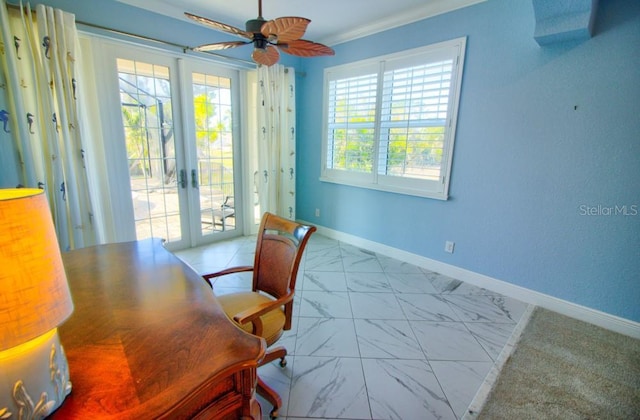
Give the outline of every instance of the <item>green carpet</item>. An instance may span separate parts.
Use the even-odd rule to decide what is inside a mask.
[[[640,340],[623,335],[540,308],[535,308],[511,355],[507,358],[487,399],[477,415],[479,419],[640,419]]]

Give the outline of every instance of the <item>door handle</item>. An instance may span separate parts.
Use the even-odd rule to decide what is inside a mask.
[[[185,189],[187,185],[187,180],[186,171],[183,169],[181,169],[180,172],[180,177],[179,184],[182,189]]]
[[[198,186],[197,173],[195,169],[192,169],[191,171],[191,175],[192,181],[191,179],[192,187],[194,188],[198,188]]]

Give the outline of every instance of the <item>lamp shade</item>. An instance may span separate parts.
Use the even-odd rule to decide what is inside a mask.
[[[48,203],[43,190],[37,189],[0,189],[0,350],[11,348],[35,338],[55,328],[68,318],[73,311],[73,304],[68,286],[60,251]]]

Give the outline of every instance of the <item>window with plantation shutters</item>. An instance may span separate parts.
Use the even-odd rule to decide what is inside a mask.
[[[329,154],[327,158],[332,168],[341,170],[361,172],[372,172],[375,142],[375,122],[377,87],[377,74],[370,74],[339,80],[329,81],[329,113],[328,130],[332,147],[327,150]]]
[[[369,188],[434,198],[447,199],[455,131],[455,126],[466,40],[461,38],[396,54],[327,69],[325,73],[325,133],[322,180]]]

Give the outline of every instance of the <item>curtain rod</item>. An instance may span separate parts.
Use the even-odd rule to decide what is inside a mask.
[[[148,36],[136,34],[129,32],[106,27],[104,26],[76,20],[76,24],[113,33],[119,35],[121,35],[146,41],[154,42],[181,49],[184,54],[188,54],[186,52],[193,49],[191,47],[182,45],[169,41],[162,40]],[[255,66],[254,62],[237,58],[223,55],[208,51],[204,51],[207,55],[211,55],[221,59],[239,62],[243,64],[248,64]],[[7,7],[20,10],[20,5],[13,4],[6,2]]]

